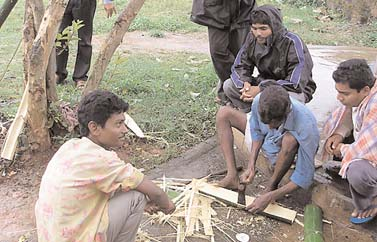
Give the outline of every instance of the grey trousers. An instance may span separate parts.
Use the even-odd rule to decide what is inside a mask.
[[[145,195],[135,190],[133,190],[126,192],[118,192],[110,199],[108,208],[109,224],[107,232],[107,242],[131,242],[135,241],[135,240],[139,225],[141,221],[145,206],[147,201]]]
[[[369,161],[365,160],[360,160],[356,161],[353,161],[349,166],[347,170],[346,176],[349,183],[349,186],[355,208],[359,210],[364,210],[368,208],[372,204],[373,200],[377,197],[377,167],[372,166]]]
[[[78,36],[81,40],[78,40],[78,44],[77,55],[73,74],[72,76],[74,81],[82,80],[86,81],[88,77],[87,74],[89,70],[91,61],[92,53],[92,46],[91,44],[93,28],[93,21],[96,8],[96,0],[69,0],[68,4],[65,10],[61,24],[59,28],[59,34],[68,26],[72,25],[72,20],[82,20],[84,25],[83,27],[78,30]],[[56,62],[57,68],[56,73],[58,77],[57,83],[63,82],[66,78],[68,74],[67,69],[66,70],[69,53],[68,45],[63,42],[63,48],[56,48],[57,55],[56,56]]]
[[[232,104],[235,107],[241,111],[245,113],[246,113],[250,112],[251,106],[251,102],[245,102],[240,99],[241,93],[240,94],[240,89],[236,87],[231,79],[230,78],[225,81],[223,86],[225,94]],[[288,92],[291,97],[303,103],[305,103],[305,97],[304,93],[300,93]]]

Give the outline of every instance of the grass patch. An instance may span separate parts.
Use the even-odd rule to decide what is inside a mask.
[[[173,54],[158,55],[140,54],[135,55],[119,54],[113,57],[113,61],[106,73],[100,88],[110,90],[124,98],[130,105],[130,114],[144,131],[150,136],[166,141],[169,148],[163,159],[170,157],[214,135],[215,131],[215,115],[217,108],[213,101],[214,95],[213,91],[216,78],[210,61],[206,55],[197,55],[177,53]],[[65,102],[77,103],[79,99],[79,93],[70,85],[58,87],[60,95]]]
[[[192,0],[149,0],[146,1],[130,27],[130,31],[136,31],[134,30],[145,31],[179,32],[182,33],[190,32],[205,31],[206,29],[190,21],[191,8],[192,4]],[[107,20],[104,11],[98,7],[94,23],[94,29],[96,34],[100,34],[107,33],[111,28],[116,17]],[[127,3],[127,0],[119,0],[115,1],[118,12],[122,11],[125,7]]]
[[[304,40],[306,44],[319,45],[328,45],[372,47],[377,48],[376,34],[377,20],[365,25],[358,25],[350,23],[349,21],[345,19],[338,13],[327,10],[322,12],[322,14],[315,11],[315,7],[309,5],[300,7],[294,5],[282,4],[279,0],[266,1],[258,2],[259,5],[265,4],[272,4],[277,6],[282,10],[283,18],[283,22],[287,29],[299,35]],[[332,17],[333,19],[329,21],[323,21],[319,20],[324,14]],[[366,33],[361,35],[360,33]]]

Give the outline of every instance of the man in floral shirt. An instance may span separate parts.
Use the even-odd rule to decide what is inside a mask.
[[[82,139],[72,139],[63,144],[50,161],[42,178],[38,200],[35,207],[36,220],[38,233],[38,241],[58,242],[69,241],[134,241],[144,211],[151,213],[158,211],[168,214],[174,211],[175,207],[164,192],[130,164],[123,162],[111,148],[122,147],[124,135],[127,131],[124,121],[124,113],[128,108],[128,104],[111,92],[96,90],[84,97],[79,106],[78,117]]]

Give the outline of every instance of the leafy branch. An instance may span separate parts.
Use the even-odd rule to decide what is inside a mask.
[[[78,36],[78,30],[84,26],[83,21],[81,20],[73,20],[72,23],[72,25],[68,26],[60,33],[58,33],[56,39],[55,44],[56,48],[61,48],[61,49],[58,54],[59,55],[65,50],[67,49],[70,44],[74,41],[77,41],[81,39]]]

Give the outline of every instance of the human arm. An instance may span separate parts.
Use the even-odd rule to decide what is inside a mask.
[[[341,154],[340,149],[342,145],[342,141],[343,141],[345,137],[349,136],[353,129],[352,115],[352,111],[349,107],[345,112],[341,120],[340,121],[338,126],[330,137],[326,140],[324,149],[330,154],[341,158]]]
[[[251,52],[252,44],[252,38],[251,34],[249,34],[246,39],[243,45],[239,51],[233,65],[232,64],[231,71],[231,78],[235,86],[240,89],[244,88],[244,83],[249,83],[253,85],[256,85],[254,78],[252,76],[254,69],[254,64],[250,56],[249,55],[250,50]]]
[[[111,17],[112,15],[117,13],[116,11],[115,4],[114,6],[113,1],[109,0],[104,0],[103,2],[105,11],[106,11],[107,18]]]
[[[85,166],[91,168],[84,171],[92,176],[88,177],[100,191],[110,195],[119,190],[126,192],[133,189],[139,191],[149,197],[149,201],[146,208],[151,208],[151,211],[155,211],[151,205],[155,204],[158,208],[158,211],[161,211],[165,213],[169,213],[173,212],[175,208],[173,203],[168,198],[161,188],[160,188],[152,182],[146,177],[139,170],[135,168],[129,163],[125,164],[123,160],[122,161],[114,151],[105,151],[101,150],[101,153],[96,156],[102,159],[92,164],[87,165]]]
[[[143,180],[138,186],[134,189],[146,195],[149,199],[146,209],[147,212],[153,213],[157,211],[161,211],[165,214],[170,214],[174,212],[175,211],[175,207],[174,203],[170,200],[165,192],[159,187],[147,178],[145,176]]]
[[[294,182],[290,181],[290,182],[276,190],[270,191],[264,194],[257,197],[251,204],[246,207],[246,211],[247,210],[252,213],[258,213],[264,210],[270,203],[275,201],[280,198],[290,193],[299,188]]]

